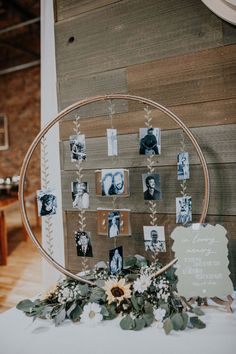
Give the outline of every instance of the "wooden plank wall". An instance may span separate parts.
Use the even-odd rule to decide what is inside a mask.
[[[208,164],[211,181],[211,192],[208,222],[221,223],[228,229],[230,266],[232,279],[236,286],[236,194],[235,190],[236,158],[235,134],[236,130],[236,28],[224,22],[208,10],[201,1],[191,0],[94,0],[55,0],[55,24],[58,102],[59,110],[83,98],[108,93],[128,93],[150,98],[166,106],[179,116],[193,132],[202,148]],[[95,196],[94,170],[100,168],[129,167],[131,179],[131,198],[118,200],[117,207],[127,207],[131,209],[132,236],[118,239],[118,243],[124,245],[126,257],[129,253],[144,253],[143,246],[142,225],[148,224],[147,204],[142,200],[140,174],[145,171],[145,158],[137,154],[138,144],[138,128],[144,126],[143,104],[114,100],[116,113],[113,121],[114,127],[118,129],[119,155],[115,160],[106,156],[106,129],[111,125],[107,115],[108,109],[106,102],[93,104],[79,111],[81,117],[81,130],[86,136],[88,158],[84,165],[84,179],[90,183],[90,209],[86,212],[88,229],[92,234],[94,257],[90,261],[91,266],[101,258],[106,259],[108,250],[114,246],[114,241],[96,234],[96,207],[111,207],[111,201]],[[169,235],[175,226],[175,196],[179,195],[180,187],[176,179],[176,155],[180,147],[180,130],[172,121],[156,110],[153,110],[153,125],[162,128],[162,154],[156,163],[156,168],[161,175],[163,199],[159,204],[158,225],[165,225],[168,250],[161,258],[165,262],[172,257]],[[72,207],[70,184],[76,177],[74,165],[70,162],[68,138],[73,132],[73,115],[69,115],[60,124],[60,138],[65,236],[65,248],[66,266],[75,273],[81,269],[81,259],[76,256],[74,233],[78,226],[78,215]],[[193,199],[194,220],[198,221],[202,205],[203,187],[202,170],[195,152],[190,142],[186,141],[191,160],[191,179],[188,184],[188,189]]]

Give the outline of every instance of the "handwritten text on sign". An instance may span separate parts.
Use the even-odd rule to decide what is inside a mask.
[[[208,224],[204,226],[200,224],[194,224],[189,227],[177,227],[172,233],[171,237],[174,241],[173,248],[175,255],[178,259],[176,275],[178,276],[178,282],[177,287],[180,295],[188,298],[196,296],[205,297],[212,297],[216,296],[220,297],[230,295],[233,291],[232,283],[229,277],[228,260],[228,252],[227,245],[226,230],[220,225],[213,226]]]

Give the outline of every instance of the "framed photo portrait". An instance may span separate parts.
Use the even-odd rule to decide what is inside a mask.
[[[118,155],[118,151],[117,134],[117,129],[107,129],[107,138],[108,152],[108,156],[116,156]]]
[[[161,132],[160,128],[155,128],[149,127],[151,128],[140,128],[139,131],[140,142],[139,149],[139,153],[142,155],[149,155],[147,156],[154,155],[160,155],[161,153]]]
[[[143,227],[144,235],[144,239],[145,251],[158,252],[166,252],[166,248],[165,235],[164,226],[145,226]]]
[[[119,247],[118,247],[109,251],[109,268],[111,273],[113,274],[117,274],[121,272],[123,268],[123,247],[121,246]]]
[[[182,152],[177,155],[177,174],[178,180],[183,180],[188,179],[190,178],[189,161],[189,153],[187,152]]]
[[[108,236],[111,238],[115,237],[120,235],[120,212],[118,211],[111,211],[108,215]]]
[[[71,183],[72,198],[72,202],[73,208],[84,209],[90,208],[89,207],[89,186],[87,182],[80,182],[76,181]]]
[[[77,256],[84,257],[93,257],[93,252],[92,248],[91,237],[90,232],[84,231],[76,231],[75,234],[75,239],[77,251]]]
[[[104,209],[101,208],[97,209],[97,231],[98,235],[105,235],[111,237],[116,237],[114,236],[110,236],[117,233],[116,227],[118,228],[119,232],[117,236],[121,237],[124,236],[130,236],[131,234],[130,211],[129,209]],[[113,227],[112,228],[112,223],[114,226],[114,222],[117,225]]]
[[[71,161],[74,162],[81,160],[85,160],[86,158],[86,152],[85,139],[85,135],[81,134],[82,135],[74,135],[70,136],[69,140],[70,146],[71,157]]]
[[[142,174],[143,193],[144,199],[145,200],[161,200],[162,197],[161,192],[160,178],[160,174],[156,173],[152,173],[154,174]]]
[[[38,212],[38,216],[44,217],[42,216],[52,215],[56,214],[57,204],[56,191],[53,189],[43,189],[37,191],[37,200]]]
[[[129,196],[129,171],[124,169],[103,169],[101,170],[95,171],[96,177],[96,195],[101,196],[109,197],[114,196],[125,197]]]
[[[192,200],[191,196],[187,196],[185,197],[177,197],[176,200],[176,223],[180,223],[184,224],[192,221]]]

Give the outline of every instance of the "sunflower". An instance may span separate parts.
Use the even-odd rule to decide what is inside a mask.
[[[122,300],[127,299],[131,297],[131,293],[130,286],[129,284],[125,284],[125,279],[120,279],[119,281],[116,279],[109,279],[109,280],[105,282],[104,290],[106,291],[107,299],[109,304],[113,302],[114,301],[118,301],[119,304]]]

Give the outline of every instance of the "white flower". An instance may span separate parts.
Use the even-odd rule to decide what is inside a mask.
[[[59,291],[58,298],[58,302],[60,303],[64,303],[68,301],[72,301],[74,297],[74,295],[73,290],[72,290],[69,288],[63,288],[63,289]]]
[[[81,323],[83,323],[87,325],[92,326],[96,325],[102,321],[103,317],[101,313],[101,306],[95,303],[88,303],[88,304],[84,306],[82,315],[81,316]]]
[[[147,289],[151,284],[151,277],[146,275],[141,275],[133,284],[134,291],[136,291],[140,293],[142,293],[147,290]]]
[[[159,321],[162,322],[164,317],[165,317],[166,311],[165,309],[158,308],[153,311],[155,319],[157,320],[155,321]]]

